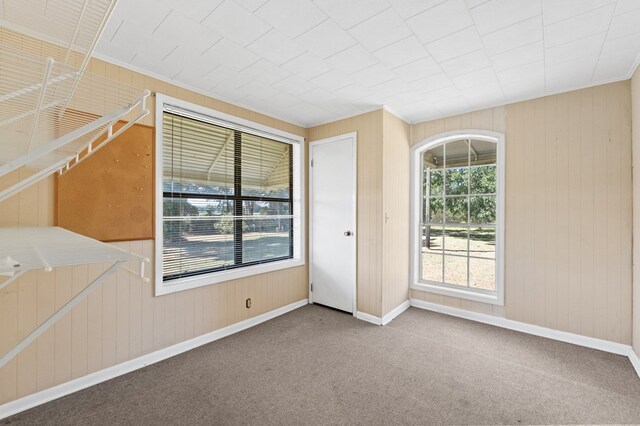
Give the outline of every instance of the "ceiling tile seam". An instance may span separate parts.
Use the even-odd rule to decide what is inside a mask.
[[[169,11],[156,26],[151,33],[151,34],[155,34],[155,33],[158,29],[166,20],[172,13],[174,9],[170,9]]]
[[[445,38],[467,30],[472,27],[476,28],[475,27],[475,23],[469,26],[461,29],[439,38],[429,42],[423,45],[423,46],[431,58],[433,58],[438,65],[442,65],[435,58],[428,49],[427,45],[436,42]],[[474,52],[467,52],[469,53],[464,53],[457,56],[452,57],[445,60],[442,62],[448,62],[457,59]],[[483,50],[485,48],[483,42]],[[442,68],[442,72],[446,73]],[[477,28],[476,31],[477,34]]]
[[[327,17],[327,18],[313,26],[304,31],[291,39],[294,41],[295,41],[302,36],[315,29],[326,22],[327,21],[331,20],[335,23],[330,17]]]
[[[393,70],[395,70],[402,67],[408,66],[417,62],[427,59],[428,58],[419,58],[405,64],[400,65],[393,68],[390,68],[390,70],[396,72]],[[433,59],[434,63],[438,64],[437,63],[430,55],[427,57]],[[403,78],[399,77],[397,78],[401,78],[401,79]],[[413,80],[412,81],[416,81],[414,80]],[[411,81],[410,82],[407,83],[410,83]]]
[[[467,4],[467,8],[470,10],[474,9],[485,4],[489,2],[491,0],[485,0],[484,2],[480,3],[475,6],[471,7],[468,6],[468,2]]]
[[[308,54],[312,54],[312,53],[306,50],[304,52],[288,60],[280,65],[281,69],[282,68],[287,64],[288,64],[293,61],[308,53]],[[306,79],[305,81],[307,81]]]
[[[432,9],[450,0],[441,0],[436,4],[432,5],[432,6],[425,9],[406,18],[402,18],[405,22],[415,17]],[[402,17],[397,9],[392,2],[392,8],[393,6],[401,17]]]
[[[200,77],[203,79],[216,70],[222,66],[222,64],[217,64],[215,67],[208,71],[203,75]]]
[[[539,16],[543,17],[541,12],[539,15],[532,16],[521,20],[501,28],[492,31],[482,35],[481,38],[488,37],[486,36],[492,35],[498,32],[506,30],[519,25],[527,21],[535,19]],[[474,27],[475,25],[475,19],[474,21]],[[502,53],[504,52],[499,52]]]
[[[425,45],[421,42],[417,38],[413,32],[412,33],[412,34],[408,36],[401,39],[395,41],[385,46],[379,48],[372,51],[370,51],[370,53],[375,54],[375,53],[401,42],[413,37],[415,37],[418,41],[418,42],[423,48],[428,55],[428,56],[432,56],[426,51]],[[425,59],[423,58],[418,58],[421,59]]]
[[[260,57],[258,54],[258,59],[257,59],[246,66],[238,71],[238,73],[241,73],[261,60],[266,60],[264,61],[271,62],[266,59],[267,58]],[[275,65],[274,63],[273,65]]]
[[[415,32],[411,27],[407,25],[408,28],[416,39],[418,40],[423,47],[427,53],[429,57],[431,57],[436,65],[440,71],[440,73],[447,75],[439,62],[435,60],[433,56],[426,46],[426,44],[421,42],[420,39]],[[440,2],[432,7],[427,9],[412,16],[406,19],[402,18],[404,19],[406,25],[407,20],[424,12],[444,3],[444,1]],[[425,58],[419,58],[411,63],[415,62]],[[396,72],[390,68],[390,71],[394,73],[397,76]],[[395,11],[401,16],[397,10]],[[399,66],[394,69],[401,68]],[[396,8],[394,7],[392,3],[392,7]],[[408,65],[405,64],[401,66]]]
[[[160,63],[164,62],[170,55],[178,49],[179,45],[176,45],[173,49],[168,52],[160,61]]]
[[[603,34],[607,34],[608,32],[608,27],[607,30],[598,32],[596,33],[592,33],[583,37],[581,37],[559,44],[554,45],[548,48],[548,50],[555,49],[553,48],[565,46],[569,44],[584,40],[595,36],[602,33]],[[547,48],[544,49],[547,50]],[[544,40],[544,35],[543,38]],[[607,38],[606,36],[605,39]]]
[[[255,43],[265,37],[269,34],[274,31],[276,31],[276,29],[272,27],[268,31],[261,35],[250,43],[245,46],[244,47],[248,48]]]
[[[596,71],[600,62],[604,50],[604,46],[609,36],[609,34],[613,20],[616,15],[615,12],[619,4],[616,0],[616,4],[610,18],[609,23],[607,27],[606,34],[604,38],[600,47],[600,50],[598,54],[598,58],[593,68],[591,75],[590,81],[594,81]]]
[[[326,61],[333,57],[346,51],[360,43],[356,40],[357,41],[353,44],[343,49],[324,58],[320,58],[324,61]],[[364,49],[368,51],[366,52],[372,53],[366,49],[366,48]],[[364,48],[364,46],[360,45],[360,46]]]
[[[120,30],[125,21],[126,20],[122,19],[116,30],[109,40],[110,43],[113,42],[114,39]]]
[[[223,36],[217,40],[203,51],[200,55],[202,56],[211,49],[224,39],[226,38]]]
[[[489,55],[487,52],[488,58],[492,61],[494,57],[512,52],[516,50],[532,46],[532,45],[540,43],[540,42],[544,40],[536,40],[536,41],[518,46],[505,51],[501,51],[500,53],[493,55]],[[513,67],[501,71],[499,72],[505,71],[508,69],[512,69]],[[533,62],[528,62],[530,63],[539,62],[537,61],[531,61]],[[521,65],[518,66],[520,66],[527,65],[525,64]],[[544,52],[544,48],[543,46],[543,50]],[[481,50],[484,50],[484,46],[483,49]]]
[[[335,71],[333,68],[330,68],[330,69],[312,77],[308,79],[303,79],[306,81],[310,83],[312,82],[310,81],[321,76],[325,75],[330,72]],[[275,82],[274,84],[276,84]],[[316,87],[317,89],[317,86]]]
[[[617,0],[609,0],[609,2],[603,5],[593,9],[573,15],[558,21],[556,21],[547,25],[543,24],[543,28],[554,25],[573,19],[596,11],[602,9],[609,7],[612,3],[616,2],[616,9],[617,7]]]
[[[381,11],[369,17],[364,19],[353,25],[348,28],[344,30],[348,32],[355,27],[364,23],[368,21],[381,14],[390,9],[394,9],[391,3],[387,3],[390,5],[388,7]]]
[[[225,1],[222,1],[212,9],[200,22],[199,20],[199,24],[203,24],[203,22],[211,16],[224,2]]]
[[[502,84],[498,78],[498,74],[492,59],[487,50],[486,46],[485,41],[479,32],[477,27],[477,23],[469,7],[467,2],[465,0],[465,5],[474,24],[473,26],[476,34],[482,44],[484,52],[487,56],[491,65],[492,70],[499,87],[502,98],[506,101],[506,96]],[[471,101],[465,94],[464,96],[465,91],[452,79],[452,80],[456,86],[461,92],[464,98],[469,102]]]
[[[341,53],[342,53],[356,45],[358,45],[370,54],[371,54],[376,63],[346,74],[348,76],[352,76],[352,75],[365,70],[376,65],[382,65],[388,68],[393,73],[393,69],[385,64],[378,58],[373,54],[378,51],[382,49],[390,46],[398,42],[406,39],[412,36],[411,35],[382,47],[372,51],[364,46],[359,40],[346,30],[345,31],[354,39],[355,43],[346,48],[339,52],[337,52],[323,59],[325,61]],[[394,9],[392,5],[375,15],[369,18],[362,21],[361,24],[384,12],[390,9]],[[415,37],[415,34],[411,28],[405,22],[405,26]],[[358,25],[357,24],[349,28],[350,29]],[[424,49],[424,44],[420,43],[423,47]],[[395,78],[399,78],[397,74]],[[425,58],[419,58],[420,60]],[[339,71],[341,70],[335,69]]]

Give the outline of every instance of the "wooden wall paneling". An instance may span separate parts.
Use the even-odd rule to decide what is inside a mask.
[[[103,363],[102,359],[103,353],[103,305],[102,301],[103,297],[103,285],[93,290],[88,296],[87,299],[88,312],[87,317],[87,338],[88,342],[87,359],[88,374],[102,369]],[[104,267],[100,264],[92,264],[87,266],[87,270],[88,282],[92,281],[102,273]]]
[[[640,236],[638,232],[640,231],[640,174],[633,172],[632,181],[632,192],[633,208],[632,224],[633,234],[632,261],[633,267],[632,304],[632,319],[633,317],[632,329],[633,333],[632,342],[636,354],[640,356]],[[635,170],[640,170],[640,72],[637,68],[631,80],[630,97],[631,95],[632,129],[632,165]]]
[[[546,309],[544,326],[557,329],[557,307],[558,293],[557,266],[557,233],[558,209],[556,196],[558,192],[557,133],[558,97],[547,98],[544,113],[545,129],[545,153],[543,161],[544,179],[545,191],[540,197],[544,197],[545,209],[543,213],[546,232],[546,246],[542,252],[545,266],[542,278],[545,283],[545,290],[544,305]]]
[[[152,352],[154,348],[154,293],[153,286],[154,280],[153,255],[153,240],[147,240],[142,243],[142,255],[152,261],[145,266],[145,271],[150,280],[148,283],[138,280],[138,285],[141,291],[141,353],[146,354]]]
[[[86,298],[78,304],[70,313],[71,317],[71,378],[77,378],[86,375],[88,371],[88,302]],[[71,276],[72,285],[71,292],[74,296],[86,287],[88,283],[88,265],[82,265],[71,269]]]
[[[409,194],[410,130],[409,125],[387,111],[383,111],[383,176],[382,180],[383,192],[383,218],[382,267],[382,294],[383,298],[382,315],[386,314],[408,299],[408,287],[409,277],[407,265],[409,264],[409,228],[408,224],[409,210]]]
[[[187,313],[190,312],[189,305],[191,301],[192,291],[187,292],[178,292],[175,296],[175,306],[174,337],[174,343],[180,342],[185,340],[186,332],[186,321]]]
[[[115,365],[117,357],[116,353],[117,327],[117,275],[113,274],[106,278],[102,286],[102,312],[103,316],[102,325],[102,347],[103,351],[102,356],[102,368],[106,368]],[[106,265],[103,265],[103,272],[107,269]]]
[[[523,144],[519,143],[511,138],[506,138],[505,157],[505,193],[506,197],[505,208],[505,295],[506,315],[514,319],[524,304],[524,286],[522,282],[523,276],[520,272],[524,267],[524,248],[526,240],[523,234],[526,227],[522,226],[524,220],[525,200],[528,195],[522,190],[524,175],[524,153]],[[506,130],[509,135],[516,133],[524,133],[524,105],[520,103],[508,106],[508,124]]]
[[[533,232],[537,237],[532,240],[532,247],[533,255],[532,259],[534,290],[534,305],[533,320],[535,324],[546,326],[546,294],[547,290],[546,269],[547,226],[546,221],[546,192],[551,189],[547,187],[544,172],[546,168],[546,123],[545,119],[546,97],[533,101],[533,120],[535,127],[532,146],[534,150],[532,160],[533,167],[535,171],[533,181],[533,191],[530,196],[533,203],[532,207],[533,219],[532,217]]]
[[[613,228],[613,237],[618,236],[618,248],[617,261],[618,281],[610,283],[614,286],[614,293],[610,295],[612,302],[611,310],[617,305],[617,313],[611,312],[611,316],[617,320],[609,325],[609,335],[622,341],[631,341],[631,323],[626,320],[632,316],[632,289],[626,284],[632,281],[632,271],[628,266],[632,264],[632,243],[631,239],[632,227],[632,220],[629,214],[623,214],[632,211],[631,145],[631,115],[630,82],[627,81],[608,87],[612,106],[607,120],[610,124],[610,139],[617,147],[617,156],[619,167],[616,171],[616,177],[619,181],[619,185],[613,190],[614,198],[612,206],[621,214],[615,220]],[[608,321],[604,317],[602,321]]]
[[[56,322],[53,326],[55,330],[54,359],[54,378],[56,385],[68,381],[72,378],[71,364],[72,336],[71,330],[72,326],[71,315],[67,314]],[[55,273],[55,310],[59,309],[71,299],[72,295],[72,267],[61,267],[55,269],[50,273]]]
[[[607,199],[607,177],[610,164],[607,160],[607,143],[606,120],[593,120],[591,131],[594,140],[593,149],[593,204],[595,221],[593,228],[593,262],[594,266],[593,275],[593,309],[596,314],[593,323],[593,336],[607,340],[607,319],[608,315],[607,298],[607,286],[601,284],[606,282],[611,278],[615,279],[608,273],[608,269],[606,252],[608,212]],[[593,117],[606,117],[607,111],[606,87],[600,86],[593,89],[592,106]]]
[[[136,276],[128,273],[129,277],[129,357],[134,358],[142,355],[142,317],[143,313],[142,300],[142,286],[150,286],[151,283],[144,283]],[[143,254],[144,241],[133,241],[129,243],[129,249],[132,253]],[[136,271],[138,267],[137,262],[130,261],[128,265],[129,269]]]
[[[0,331],[2,338],[0,341],[0,352],[4,353],[9,350],[12,346],[18,342],[18,291],[16,287],[17,283],[14,283],[0,291]],[[5,365],[0,371],[0,401],[9,401],[17,398],[18,383],[17,366],[18,362],[15,357]]]
[[[164,347],[170,346],[176,343],[175,327],[176,319],[176,300],[177,294],[173,293],[163,296],[165,299],[164,314],[165,323]]]
[[[632,163],[631,143],[632,139],[631,114],[631,92],[630,81],[626,81],[616,87],[617,95],[624,100],[620,104],[621,113],[618,118],[620,125],[621,171],[621,212],[623,212],[620,231],[622,244],[620,250],[620,266],[621,278],[618,283],[620,290],[619,298],[621,307],[620,325],[617,329],[621,335],[618,341],[631,342],[633,330],[633,320],[627,320],[633,317],[633,308],[632,303],[633,293],[632,289],[633,275],[632,271],[633,259],[633,243],[632,239],[633,221],[632,212],[633,208]],[[610,334],[614,339],[619,337],[614,334]]]
[[[17,288],[17,313],[18,339],[21,340],[32,330],[37,326],[36,322],[37,318],[36,306],[33,302],[37,297],[37,274],[29,273],[21,277],[16,284]],[[17,369],[18,383],[17,396],[23,396],[35,392],[37,388],[36,370],[31,367],[36,363],[37,355],[37,347],[35,343],[32,343],[17,355]]]
[[[571,171],[569,167],[569,149],[567,124],[569,120],[569,98],[567,94],[556,96],[557,114],[557,126],[555,130],[557,143],[556,150],[557,177],[556,182],[557,191],[555,195],[557,210],[551,213],[555,216],[557,223],[555,230],[556,245],[555,249],[557,262],[557,300],[555,304],[557,311],[557,329],[569,331],[569,278],[570,274],[569,265],[569,223],[571,219],[570,213],[569,178]]]
[[[54,354],[55,332],[55,328],[49,328],[36,340],[37,356],[35,367],[37,379],[37,391],[42,390],[54,385],[55,381],[54,376]],[[41,270],[31,272],[37,275],[37,299],[36,303],[37,319],[37,323],[40,324],[50,317],[54,312],[54,293],[55,273]]]
[[[533,245],[535,241],[534,224],[534,212],[535,206],[533,197],[536,179],[536,172],[533,161],[535,153],[535,140],[534,135],[536,124],[534,120],[534,105],[531,101],[524,104],[525,117],[522,139],[515,142],[518,143],[523,143],[523,147],[525,160],[523,164],[524,173],[522,187],[518,189],[526,195],[524,199],[524,209],[519,213],[523,216],[525,229],[524,235],[523,270],[520,272],[523,273],[524,297],[525,302],[521,307],[520,317],[524,322],[531,323],[535,323],[534,311],[535,307],[534,255],[534,249]]]
[[[116,329],[116,363],[120,363],[130,359],[130,340],[129,336],[131,320],[130,315],[130,306],[131,302],[130,295],[131,282],[130,277],[130,273],[123,268],[119,268],[115,274],[116,282],[116,309],[115,313]],[[117,247],[129,251],[130,247],[128,242],[121,242],[116,244]]]
[[[153,297],[153,350],[158,350],[164,347],[166,347],[165,342],[165,318],[164,320],[165,312],[165,304],[166,296],[162,296],[158,297]],[[149,269],[151,270],[154,268],[150,265]]]
[[[194,296],[193,319],[194,324],[190,334],[192,338],[204,334],[205,330],[204,323],[204,310],[205,288],[201,287],[194,290]]]
[[[593,153],[594,149],[593,126],[594,119],[593,112],[593,90],[581,90],[579,94],[580,98],[580,120],[581,124],[580,141],[580,150],[577,154],[580,158],[580,184],[579,191],[581,195],[580,212],[578,216],[580,223],[580,231],[579,236],[581,248],[580,253],[580,296],[581,334],[592,336],[593,334],[595,312],[593,308],[594,300],[594,241],[593,235],[595,222],[594,217],[594,162]]]
[[[580,265],[581,261],[580,224],[580,208],[581,204],[580,181],[580,137],[581,131],[580,120],[579,93],[571,92],[567,94],[570,103],[568,127],[568,138],[569,174],[568,178],[569,186],[569,245],[568,249],[569,255],[568,259],[569,269],[569,327],[568,331],[579,334],[581,333],[580,291],[581,279]]]

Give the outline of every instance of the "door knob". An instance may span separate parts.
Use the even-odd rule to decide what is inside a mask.
[[[344,236],[348,236],[347,237],[352,235],[352,232],[350,231],[345,231],[344,234]]]

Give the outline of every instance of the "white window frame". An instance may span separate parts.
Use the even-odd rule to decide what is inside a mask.
[[[157,93],[155,107],[155,132],[156,138],[155,151],[155,296],[162,295],[274,271],[305,265],[305,232],[304,167],[305,146],[303,137],[182,100]],[[163,114],[167,109],[167,105],[203,121],[290,144],[293,150],[293,258],[260,264],[175,279],[167,282],[163,281],[162,262],[163,244]]]
[[[458,130],[438,134],[430,137],[412,146],[411,157],[411,225],[410,288],[416,290],[496,305],[504,306],[504,233],[505,211],[504,207],[505,171],[505,138],[503,133],[483,130]],[[422,176],[423,170],[422,153],[438,145],[462,139],[471,139],[489,141],[497,144],[496,224],[496,291],[491,293],[477,291],[467,288],[455,288],[432,281],[422,280],[420,276],[421,254],[421,237],[420,226],[422,195]]]

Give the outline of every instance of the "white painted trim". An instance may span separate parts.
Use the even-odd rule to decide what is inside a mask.
[[[417,290],[503,306],[504,302],[504,246],[505,224],[505,135],[498,132],[475,129],[462,129],[437,134],[429,137],[419,142],[411,148],[410,177],[410,288]],[[420,280],[421,245],[421,232],[419,224],[421,215],[422,183],[422,153],[432,147],[459,139],[474,139],[494,142],[497,146],[497,185],[496,192],[497,196],[496,219],[496,293],[485,293],[468,289],[458,289],[435,282],[428,282]]]
[[[313,210],[312,206],[313,194],[313,173],[311,163],[313,160],[313,146],[334,142],[340,140],[351,138],[353,143],[353,189],[352,193],[353,213],[353,222],[354,226],[353,233],[353,255],[356,262],[353,269],[353,289],[352,314],[357,317],[357,240],[358,234],[357,230],[358,226],[357,217],[357,183],[358,179],[357,168],[357,132],[352,132],[323,139],[309,142],[309,185],[308,189],[309,197],[309,225],[308,229],[309,237],[309,302],[313,304],[313,293],[311,290],[311,285],[313,281]]]
[[[382,317],[381,325],[386,325],[409,308],[411,305],[409,300],[406,300],[399,305],[391,311]]]
[[[305,250],[305,196],[304,185],[305,167],[304,163],[305,145],[303,137],[199,105],[165,95],[160,93],[156,93],[155,119],[156,137],[155,180],[156,184],[155,205],[155,280],[154,287],[156,296],[168,294],[260,274],[301,266],[306,263]],[[165,104],[172,106],[190,113],[199,115],[204,120],[221,120],[243,131],[261,132],[292,146],[294,159],[293,170],[294,192],[293,196],[294,234],[294,258],[285,260],[192,276],[166,282],[162,281],[163,229],[163,220],[162,211],[163,207],[162,188],[163,170],[163,134],[162,129]]]
[[[632,347],[630,348],[629,357],[630,361],[635,369],[639,377],[640,377],[640,357],[635,351]]]
[[[364,312],[356,311],[355,317],[360,320],[362,320],[371,323],[375,325],[382,325],[382,318],[378,317],[375,316]]]
[[[381,318],[364,312],[357,311],[355,315],[357,319],[365,321],[373,324],[382,326],[386,325],[402,313],[408,309],[411,305],[410,301],[406,300]]]
[[[212,342],[244,330],[294,310],[308,304],[308,298],[299,301],[214,331],[174,345],[90,374],[7,403],[0,405],[0,420],[37,406],[136,370],[180,354],[195,348]]]
[[[627,345],[552,329],[511,320],[501,317],[483,314],[424,301],[416,299],[411,299],[411,306],[418,308],[449,315],[508,329],[551,339],[586,347],[625,356],[630,356],[631,347]]]

